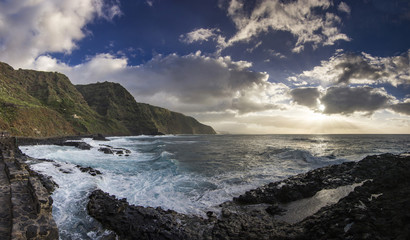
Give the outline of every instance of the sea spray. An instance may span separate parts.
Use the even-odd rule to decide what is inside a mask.
[[[88,138],[82,140],[94,147],[89,150],[81,150],[73,147],[51,146],[24,146],[20,149],[31,157],[50,159],[55,162],[33,162],[30,167],[52,177],[60,186],[53,194],[54,204],[54,216],[60,228],[60,234],[68,237],[97,239],[104,234],[97,223],[87,215],[85,208],[89,192],[98,188],[122,198],[126,198],[131,204],[156,207],[160,206],[165,209],[171,209],[183,213],[204,216],[207,211],[218,211],[218,205],[253,188],[319,167],[343,162],[360,160],[364,155],[382,153],[383,149],[389,149],[390,152],[397,153],[409,147],[410,135],[400,135],[361,136],[355,135],[306,135],[302,136],[284,135],[265,135],[261,136],[237,135],[224,135],[208,136],[156,136],[114,137],[108,142],[95,141]],[[132,150],[128,157],[98,152],[100,144],[107,144],[113,147],[124,148]],[[102,172],[102,175],[92,176],[79,170],[76,165],[94,168]]]

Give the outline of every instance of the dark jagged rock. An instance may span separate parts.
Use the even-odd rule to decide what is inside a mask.
[[[51,193],[54,192],[55,189],[59,187],[59,186],[56,182],[52,180],[51,176],[47,176],[43,174],[38,173],[30,170],[30,174],[34,176],[37,176],[41,182],[43,186],[47,189],[47,191]]]
[[[106,154],[114,154],[114,153],[111,148],[106,147],[102,147],[97,150],[100,151]]]
[[[385,155],[368,157],[358,164],[361,168],[356,168],[354,172],[359,176],[367,176],[371,181],[365,182],[362,186],[358,187],[351,194],[334,205],[320,210],[317,214],[304,220],[303,224],[305,235],[312,239],[328,239],[328,236],[337,236],[341,239],[410,239],[410,157],[402,158],[393,155],[383,154]]]
[[[129,155],[131,152],[131,150],[123,148],[115,148],[109,145],[101,144],[100,145],[101,147],[97,150],[103,152],[106,154],[115,154],[121,156],[125,154],[125,156],[129,156]]]
[[[92,147],[88,144],[79,140],[86,137],[92,137],[90,136],[68,136],[66,137],[44,138],[17,138],[17,142],[19,146],[36,145],[48,145],[69,146],[73,146],[83,150],[90,150]]]
[[[92,139],[94,140],[101,141],[110,141],[110,140],[106,138],[106,137],[101,134],[96,134],[98,135],[94,135]]]
[[[124,199],[120,200],[99,190],[92,192],[88,206],[89,214],[101,222],[104,226],[117,232],[121,239],[324,239],[410,239],[410,155],[400,155],[384,154],[377,156],[369,156],[359,162],[350,162],[321,168],[252,190],[231,201],[221,204],[221,213],[218,218],[211,212],[207,213],[208,219],[183,215],[172,211],[165,211],[160,208],[149,208],[130,206]],[[326,204],[319,210],[291,223],[286,218],[292,204],[313,199],[323,191],[334,191],[346,187],[351,187],[352,191],[343,195],[333,204]],[[278,218],[281,214],[285,218]]]
[[[67,169],[59,168],[58,170],[63,173],[66,174],[71,174],[72,172],[72,170],[71,169]]]
[[[194,216],[187,216],[170,210],[166,211],[160,208],[148,208],[137,206],[133,206],[128,204],[125,199],[118,199],[100,190],[95,190],[90,196],[90,200],[87,207],[89,214],[101,222],[106,227],[115,231],[121,239],[200,239],[204,232],[210,229],[210,221]]]
[[[92,148],[91,145],[88,144],[84,142],[72,141],[67,141],[60,144],[56,144],[58,145],[65,146],[73,146],[82,150],[90,150]]]
[[[17,143],[19,146],[36,145],[60,145],[64,144],[64,142],[71,140],[80,140],[83,138],[89,138],[93,136],[91,135],[79,135],[77,136],[71,136],[59,137],[43,138],[39,138],[21,137],[17,137]]]
[[[390,164],[400,157],[390,154],[385,154],[378,156],[369,156],[359,162],[348,162],[337,165],[333,165],[321,168],[302,174],[294,176],[280,182],[271,183],[253,190],[247,192],[233,200],[239,203],[244,204],[271,203],[285,203],[312,196],[318,191],[322,189],[326,189],[335,188],[339,186],[348,185],[361,182],[367,179],[372,179],[377,178],[387,172],[395,171],[396,169],[390,167]]]
[[[79,171],[85,172],[93,176],[99,175],[103,174],[98,170],[94,169],[90,167],[83,167],[79,165],[77,165],[75,166],[81,170]]]

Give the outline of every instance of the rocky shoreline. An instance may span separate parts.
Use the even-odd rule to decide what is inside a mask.
[[[94,191],[90,196],[88,207],[89,214],[101,222],[103,226],[116,232],[121,239],[404,239],[410,239],[410,154],[395,155],[384,154],[376,156],[369,156],[358,162],[349,162],[317,169],[279,182],[271,183],[250,191],[228,202],[221,204],[221,214],[207,212],[208,218],[185,215],[170,210],[166,211],[160,208],[143,207],[130,205],[123,199],[118,199],[100,190]],[[291,211],[297,216],[301,215],[304,217],[295,221],[292,217]],[[318,207],[317,211],[309,212],[313,207]]]
[[[67,141],[72,140],[80,140],[83,138],[91,138],[99,140],[106,140],[105,137],[100,134],[95,134],[97,135],[79,135],[71,136],[53,137],[43,138],[23,137],[17,137],[16,139],[17,143],[19,146],[32,145],[67,145]]]
[[[395,155],[384,154],[376,156],[369,156],[358,162],[348,162],[338,165],[328,166],[259,187],[220,205],[220,212],[208,212],[206,218],[181,214],[171,210],[129,205],[125,199],[118,199],[100,190],[94,191],[90,196],[87,208],[89,215],[101,222],[104,227],[115,232],[120,239],[410,239],[410,154]],[[50,195],[55,186],[51,179],[31,171],[25,163],[28,157],[21,153],[17,146],[17,142],[24,145],[41,144],[66,145],[68,140],[78,140],[82,137],[76,137],[39,140],[7,138],[0,139],[1,160],[0,165],[1,203],[4,207],[0,210],[0,239],[58,239],[58,229],[52,217],[52,200]],[[95,176],[102,173],[89,167],[77,166],[80,170]],[[88,149],[80,142],[68,144],[83,149]],[[114,234],[106,239],[115,239]]]
[[[25,164],[26,158],[20,151],[17,146],[15,137],[0,138],[0,193],[0,239],[57,239],[59,235],[57,227],[52,215],[52,199],[50,196],[54,186],[50,179],[44,176],[34,172]]]

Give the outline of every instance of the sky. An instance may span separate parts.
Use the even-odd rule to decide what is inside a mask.
[[[120,83],[140,102],[148,103],[192,116],[222,133],[255,134],[315,134],[410,133],[410,0],[146,0],[0,0],[0,60],[18,68],[63,72],[75,85],[107,81]]]

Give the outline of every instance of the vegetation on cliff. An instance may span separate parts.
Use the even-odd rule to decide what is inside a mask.
[[[180,113],[170,111],[166,109],[142,103],[136,102],[133,96],[123,87],[117,83],[105,82],[86,85],[77,85],[76,87],[88,103],[95,111],[101,115],[118,121],[128,129],[131,134],[215,134],[215,131],[210,127],[202,124],[193,118],[184,115]]]
[[[201,124],[192,118],[160,108],[144,104],[136,103],[133,97],[121,85],[109,83],[86,85],[75,87],[65,75],[55,72],[45,72],[30,70],[14,70],[11,66],[0,62],[0,129],[9,131],[12,135],[21,136],[42,137],[89,134],[100,133],[112,135],[125,135],[171,133],[175,134],[184,133],[205,133],[210,134],[215,133],[212,128]],[[110,86],[115,86],[111,90]],[[96,87],[95,92],[92,87]],[[101,92],[106,91],[98,96]],[[82,93],[86,94],[85,98]]]

